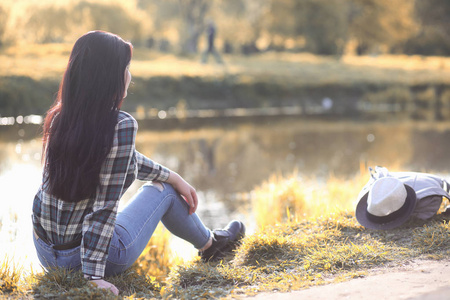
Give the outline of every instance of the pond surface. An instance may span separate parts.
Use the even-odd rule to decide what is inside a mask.
[[[225,126],[215,127],[205,124],[197,129],[181,130],[152,130],[147,126],[140,126],[136,146],[140,152],[178,172],[198,190],[200,203],[198,213],[208,227],[217,228],[226,224],[230,218],[239,218],[251,224],[251,206],[247,197],[251,191],[274,174],[290,174],[294,171],[319,180],[328,176],[351,177],[358,173],[361,165],[379,165],[399,169],[450,174],[450,166],[447,153],[450,145],[450,123],[435,123],[391,122],[365,123],[359,122],[304,120],[291,118],[277,121],[236,123],[232,120]],[[40,138],[27,135],[27,126],[8,129],[8,135],[0,133],[0,188],[2,192],[0,222],[0,258],[7,254],[15,259],[36,261],[31,238],[31,207],[33,198],[41,180],[41,145]],[[142,183],[136,181],[125,195],[121,204],[125,203]],[[17,128],[17,137],[12,134]]]

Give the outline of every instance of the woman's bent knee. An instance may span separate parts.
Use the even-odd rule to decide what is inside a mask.
[[[156,188],[159,192],[163,192],[165,189],[164,185],[160,182],[156,181],[154,182],[149,182],[144,185],[144,187],[152,187]]]

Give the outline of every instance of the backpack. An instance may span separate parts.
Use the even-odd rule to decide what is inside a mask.
[[[358,202],[369,191],[371,186],[377,179],[388,176],[397,178],[415,190],[417,199],[416,206],[412,215],[413,216],[423,220],[426,220],[434,216],[438,211],[442,203],[444,197],[450,200],[449,190],[450,186],[446,180],[441,177],[427,173],[411,172],[391,172],[385,167],[376,166],[375,170],[369,167],[369,171],[371,176],[368,182],[361,191],[358,196]]]

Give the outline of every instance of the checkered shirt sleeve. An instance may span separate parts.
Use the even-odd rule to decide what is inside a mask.
[[[135,151],[135,154],[137,166],[137,179],[141,180],[152,181],[167,181],[170,174],[170,170],[163,166],[156,163],[137,151]]]

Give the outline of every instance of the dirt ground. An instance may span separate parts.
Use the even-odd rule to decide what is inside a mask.
[[[266,293],[260,294],[254,297],[249,297],[245,300],[277,300],[300,299],[328,300],[341,299],[364,299],[371,300],[390,299],[433,300],[450,299],[450,259],[442,261],[426,260],[418,260],[410,261],[401,265],[390,267],[371,270],[366,277],[353,279],[349,281],[339,283],[313,287],[308,289],[286,293]]]

